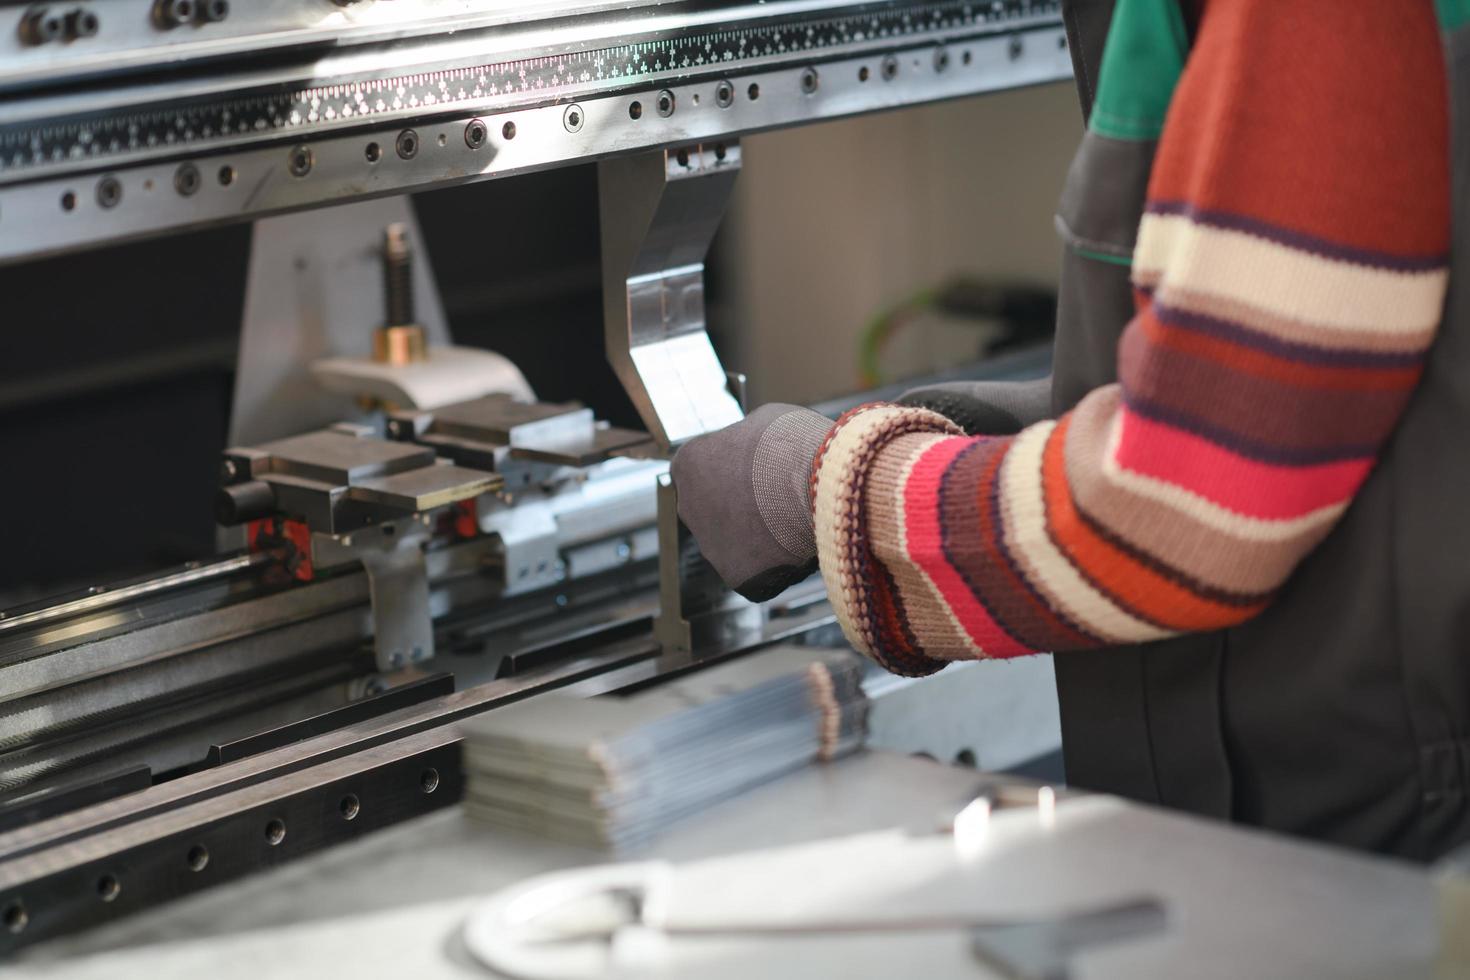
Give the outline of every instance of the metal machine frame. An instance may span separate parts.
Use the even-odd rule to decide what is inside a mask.
[[[652,436],[651,449],[620,445],[587,460],[573,484],[597,467],[656,458],[685,439],[740,418],[740,399],[704,334],[703,260],[740,167],[742,134],[1045,82],[1072,75],[1058,0],[935,0],[627,3],[485,0],[254,0],[250,3],[74,0],[0,8],[0,263],[15,263],[107,243],[600,160],[606,353]],[[556,521],[595,510],[598,501],[535,491],[534,483],[567,462],[563,450],[521,445],[527,490],[479,516],[478,533],[424,550],[444,503],[487,488],[441,461],[421,470],[435,486],[407,491],[403,473],[320,484],[271,462],[270,443],[227,456],[226,484],[270,476],[279,492],[383,508],[382,524],[406,530],[386,552],[329,525],[333,546],[359,549],[341,569],[305,583],[266,579],[258,552],[0,615],[0,816],[0,953],[249,872],[458,800],[457,718],[572,682],[609,690],[714,656],[809,632],[832,620],[817,585],[760,608],[718,589],[680,531],[666,479],[657,492],[658,571],[637,533],[595,540]],[[197,723],[224,702],[267,719],[271,705],[324,681],[354,686],[355,703],[293,717],[214,748],[203,766],[181,759],[167,780],[139,769],[99,774],[99,761],[129,748],[120,731],[143,717],[160,732]],[[547,526],[534,548],[581,547],[592,571],[581,577],[542,559],[543,577],[522,588],[486,589],[485,575],[510,561],[508,544],[489,541],[519,505]],[[4,794],[55,762],[45,752],[62,743],[85,780],[6,801]],[[392,439],[427,440],[427,415],[392,415]],[[363,647],[374,631],[371,609],[398,631],[378,630],[377,662]],[[434,670],[451,664],[462,689],[447,694]],[[495,656],[455,658],[469,639]],[[396,614],[372,593],[392,590]]]

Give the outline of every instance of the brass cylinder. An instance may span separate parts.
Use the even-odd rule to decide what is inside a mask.
[[[402,365],[427,360],[427,346],[426,333],[423,327],[417,324],[382,326],[373,333],[373,359],[378,362],[396,365]]]

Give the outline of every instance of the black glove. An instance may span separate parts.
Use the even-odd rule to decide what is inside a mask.
[[[793,405],[769,404],[760,407],[739,423],[689,441],[676,454],[670,468],[678,500],[678,513],[715,571],[738,593],[754,601],[768,600],[816,570],[816,549],[810,505],[810,473],[816,454],[834,423],[816,412]]]
[[[952,420],[970,435],[1011,435],[1032,424],[1051,418],[1051,380],[1050,376],[1029,381],[958,381],[917,388],[904,393],[896,402],[902,405],[928,408]]]

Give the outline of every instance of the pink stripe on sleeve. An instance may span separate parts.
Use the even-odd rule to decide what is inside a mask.
[[[1370,471],[1373,461],[1369,458],[1300,466],[1283,466],[1251,460],[1202,437],[1138,415],[1125,407],[1121,411],[1121,433],[1114,458],[1119,466],[1134,473],[1171,483],[1241,515],[1268,520],[1291,519],[1350,499]]]
[[[988,657],[1011,657],[1034,652],[1014,639],[997,624],[944,555],[939,501],[941,481],[948,466],[964,449],[974,444],[975,439],[955,437],[937,442],[919,457],[904,486],[904,520],[908,556],[933,582],[968,636]]]

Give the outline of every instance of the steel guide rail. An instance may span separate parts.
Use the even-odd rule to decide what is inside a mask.
[[[16,99],[0,110],[0,262],[152,233],[552,167],[643,149],[731,140],[744,133],[1068,78],[1072,69],[1056,0],[1004,0],[979,4],[943,1],[845,5],[773,4],[731,7],[693,18],[664,17],[656,31],[647,16],[624,22],[444,37],[416,48],[344,53],[314,62],[308,82],[275,69],[125,88]],[[499,44],[516,48],[505,60],[485,58]]]
[[[647,632],[611,642],[589,654],[551,662],[518,676],[487,683],[42,821],[0,834],[0,958],[19,948],[194,892],[458,801],[463,790],[456,720],[554,688],[598,678],[607,690],[646,680],[657,673],[657,648]],[[814,603],[773,619],[759,643],[774,643],[822,627],[834,618],[825,603]]]

